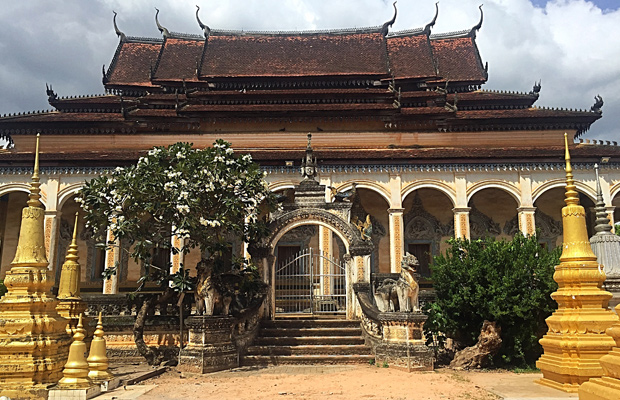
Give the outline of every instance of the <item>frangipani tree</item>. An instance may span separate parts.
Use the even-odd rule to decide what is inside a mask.
[[[134,334],[139,350],[153,363],[155,356],[142,339],[144,319],[154,304],[170,302],[176,291],[193,289],[193,282],[185,268],[174,274],[170,274],[170,264],[158,260],[157,254],[188,253],[195,248],[199,248],[204,257],[203,261],[213,265],[215,274],[236,269],[241,275],[256,276],[247,260],[235,259],[232,265],[223,261],[231,237],[250,243],[259,240],[268,234],[266,221],[259,216],[276,205],[273,194],[269,191],[260,168],[248,154],[237,156],[228,142],[219,139],[210,148],[194,149],[190,143],[177,143],[167,147],[154,147],[133,166],[118,167],[108,175],[95,178],[87,182],[76,199],[86,213],[86,224],[95,230],[107,227],[118,240],[131,245],[130,256],[144,266],[144,274],[137,283],[139,291],[147,281],[159,283],[162,294],[143,303],[137,318]],[[174,247],[173,236],[180,236],[182,245]],[[107,273],[116,273],[113,269]]]

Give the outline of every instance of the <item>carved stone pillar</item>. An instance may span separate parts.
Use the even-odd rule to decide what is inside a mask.
[[[389,218],[390,251],[390,271],[393,273],[400,273],[400,265],[404,252],[404,221],[403,216],[404,208],[388,208]]]
[[[53,271],[52,276],[55,277],[56,275],[55,271],[59,266],[56,265],[57,244],[59,225],[61,212],[55,211],[45,211],[44,233],[46,253],[47,257],[50,262],[48,266],[48,270]]]
[[[105,261],[105,269],[111,269],[120,265],[120,241],[115,238],[111,230],[108,229],[106,236],[106,243],[114,242],[114,245],[106,248]],[[109,279],[104,279],[103,284],[103,294],[118,294],[119,276],[120,268],[117,267],[116,274],[110,275]]]
[[[351,319],[355,316],[360,317],[362,313],[361,307],[355,298],[352,286],[353,283],[366,282],[370,282],[370,255],[357,255],[352,257],[350,270],[353,279],[349,279],[350,284],[348,285],[347,292],[352,297],[347,306],[347,318]]]
[[[536,227],[535,224],[535,213],[536,207],[521,207],[517,209],[518,213],[519,230],[523,233],[524,236],[530,236],[535,234]]]
[[[333,257],[333,239],[331,230],[323,226],[319,226],[319,249],[321,253],[325,258],[321,257],[320,260],[321,279],[320,283],[321,293],[324,295],[330,295],[333,291],[333,281],[329,275],[333,274],[333,264],[326,260]]]
[[[458,207],[453,208],[454,218],[454,230],[455,238],[460,238],[469,240],[470,238],[469,212],[472,209],[469,207]]]

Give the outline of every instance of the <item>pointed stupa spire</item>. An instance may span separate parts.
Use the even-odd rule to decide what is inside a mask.
[[[397,1],[396,0],[393,4],[394,10],[394,14],[391,20],[390,20],[383,24],[381,31],[382,35],[385,36],[388,34],[389,28],[390,27],[394,24],[397,14],[397,10],[396,5]]]
[[[612,227],[610,224],[610,220],[607,213],[600,183],[599,170],[598,164],[595,164],[596,183],[597,193],[597,200],[595,208],[596,214],[596,224],[595,228],[596,234],[594,235],[604,235],[611,234]]]
[[[208,38],[210,34],[210,28],[201,21],[199,15],[200,8],[197,4],[196,7],[197,7],[196,14],[196,18],[199,25],[202,30],[203,30],[205,38]]]
[[[433,19],[430,23],[426,25],[423,31],[423,33],[427,35],[428,37],[431,33],[431,29],[435,24],[437,20],[438,16],[439,10],[438,6],[439,2],[436,2],[436,11],[435,15]]]
[[[568,205],[579,205],[579,200],[578,193],[576,190],[576,185],[574,184],[574,180],[572,170],[570,155],[568,143],[568,138],[567,133],[564,133],[565,151],[565,161],[566,165],[565,169],[566,173],[566,182],[565,203]]]
[[[164,27],[160,24],[158,19],[159,9],[155,8],[156,10],[156,14],[155,18],[157,27],[160,32],[162,33],[164,38],[166,38],[170,36],[170,34],[167,28]]]
[[[40,135],[38,132],[36,138],[35,158],[33,174],[31,180],[29,199],[27,203],[29,207],[33,207],[44,208],[40,200],[40,189],[39,166],[39,151]]]
[[[10,343],[10,347],[0,352],[0,377],[2,395],[13,398],[22,398],[27,393],[27,398],[47,398],[47,388],[60,380],[63,363],[67,354],[69,338],[65,331],[66,320],[60,317],[56,311],[57,299],[51,292],[53,278],[48,268],[45,246],[45,213],[40,197],[38,142],[38,136],[35,165],[27,208],[23,208],[18,242],[11,268],[5,275],[4,282],[8,291],[0,300],[0,315],[5,316],[0,325],[0,343]]]
[[[114,15],[113,19],[113,23],[115,31],[115,32],[122,42],[126,40],[126,35],[121,31],[119,29],[116,22],[117,13],[114,11],[113,10]]]
[[[563,227],[563,242],[560,264],[556,266],[553,278],[558,283],[558,290],[550,295],[558,304],[558,308],[546,321],[549,329],[547,334],[539,341],[545,351],[536,364],[543,374],[543,378],[536,382],[567,392],[577,392],[579,385],[592,378],[603,376],[603,371],[599,359],[608,353],[616,342],[604,332],[619,318],[607,307],[612,294],[600,288],[605,280],[605,273],[590,245],[587,232],[585,208],[580,205],[572,173],[567,135],[565,135],[566,182],[566,204],[561,211]]]
[[[75,300],[80,300],[80,280],[81,270],[78,260],[77,231],[78,223],[78,214],[76,211],[72,241],[68,249],[65,262],[62,266],[57,299],[62,300],[68,299]]]
[[[44,233],[44,211],[43,204],[41,203],[39,171],[39,143],[40,135],[37,133],[36,144],[34,170],[31,181],[29,199],[27,202],[27,207],[23,209],[22,216],[21,227],[15,256],[12,265],[43,266],[47,267],[49,263],[46,255]]]
[[[73,336],[73,341],[70,346],[68,358],[63,370],[63,377],[58,383],[58,387],[62,389],[84,389],[93,386],[93,383],[88,376],[89,368],[86,358],[87,347],[84,341],[86,332],[83,326],[82,318],[82,314],[80,314],[77,327]]]
[[[483,21],[483,11],[482,9],[483,5],[482,3],[479,7],[480,13],[480,19],[478,23],[470,30],[470,35],[475,38],[476,36],[477,31],[478,31],[481,29]]]
[[[100,310],[97,323],[93,336],[94,336],[91,343],[89,355],[87,359],[90,371],[88,375],[93,382],[97,382],[108,381],[114,378],[114,376],[109,370],[109,361],[106,352],[106,342],[104,337],[104,333],[102,321],[102,313]]]

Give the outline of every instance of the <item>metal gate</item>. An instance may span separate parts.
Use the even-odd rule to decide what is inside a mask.
[[[321,252],[311,248],[307,248],[286,260],[278,262],[275,273],[275,313],[309,313],[313,314],[326,313],[346,313],[346,279],[345,275],[346,269],[343,263]]]

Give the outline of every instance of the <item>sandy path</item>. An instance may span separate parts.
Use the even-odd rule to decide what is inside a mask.
[[[186,399],[197,400],[201,399],[236,400],[250,399],[254,400],[279,399],[352,399],[385,399],[454,400],[458,399],[481,400],[492,400],[498,398],[485,391],[465,377],[448,370],[424,373],[409,373],[391,368],[381,368],[374,366],[351,366],[341,367],[317,366],[295,367],[291,365],[252,370],[244,369],[204,375],[186,374],[171,371],[147,382],[159,386],[138,398],[144,400],[167,399]]]

